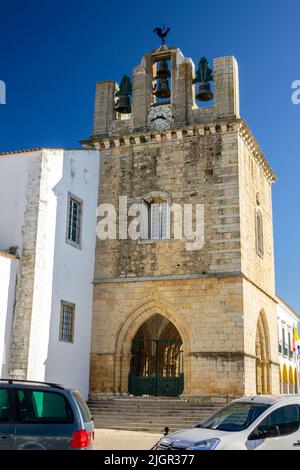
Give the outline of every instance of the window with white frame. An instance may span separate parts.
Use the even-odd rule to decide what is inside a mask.
[[[76,247],[80,247],[81,243],[81,236],[82,214],[82,201],[69,193],[68,198],[68,209],[67,232],[67,241]]]
[[[65,301],[61,301],[61,311],[60,326],[59,339],[64,342],[73,343],[74,341],[74,333],[75,311],[75,305]]]
[[[171,197],[169,193],[161,191],[152,191],[142,197],[141,204],[141,216],[140,239],[143,240],[163,240],[170,239],[170,223],[171,201]]]
[[[263,230],[263,218],[260,209],[256,208],[255,217],[256,215],[256,250],[259,255],[262,256],[264,255],[264,249]]]
[[[158,202],[153,201],[149,206],[150,210],[150,237],[152,240],[169,239],[169,207],[168,203],[164,201]]]

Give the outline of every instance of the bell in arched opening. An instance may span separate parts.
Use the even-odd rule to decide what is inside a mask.
[[[154,95],[158,98],[162,99],[166,99],[170,98],[171,94],[169,86],[168,79],[160,78],[157,81],[156,92],[155,90]]]
[[[128,114],[131,113],[131,104],[130,97],[132,93],[132,86],[131,81],[127,74],[125,74],[122,79],[120,85],[118,92],[116,93],[117,101],[115,109],[118,113],[124,114]]]
[[[161,78],[162,79],[166,79],[171,77],[171,73],[168,67],[168,63],[167,60],[163,60],[159,62],[157,73],[157,79]]]
[[[206,102],[212,100],[214,97],[213,93],[211,90],[210,82],[214,80],[213,79],[212,70],[209,68],[207,59],[204,57],[202,57],[198,64],[198,68],[196,72],[196,77],[193,81],[194,84],[198,84],[198,91],[196,95],[196,99],[202,102]]]

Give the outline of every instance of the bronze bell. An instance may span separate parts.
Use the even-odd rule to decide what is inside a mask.
[[[202,57],[199,62],[198,67],[196,71],[196,76],[192,83],[198,84],[198,92],[196,96],[197,100],[204,102],[212,100],[214,96],[211,90],[210,86],[210,82],[213,81],[213,76],[212,71],[209,66],[206,58]]]
[[[123,114],[127,114],[131,113],[131,108],[130,97],[125,95],[118,97],[118,99],[117,104],[115,108],[115,110],[119,113]]]
[[[196,99],[203,102],[209,101],[213,99],[214,97],[210,87],[210,83],[208,82],[204,82],[199,84],[198,92],[196,96]]]
[[[115,110],[119,113],[123,114],[127,114],[131,113],[131,105],[130,96],[132,93],[132,86],[131,81],[127,74],[125,74],[122,78],[118,92],[116,93],[117,101],[115,108]]]
[[[157,88],[154,94],[157,98],[165,99],[170,98],[171,94],[170,92],[168,80],[159,78],[157,82]]]
[[[157,72],[157,79],[161,78],[162,79],[166,79],[171,77],[171,74],[168,68],[168,62],[165,60],[159,62],[159,66]]]

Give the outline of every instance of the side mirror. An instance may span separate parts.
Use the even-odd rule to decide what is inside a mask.
[[[279,437],[280,433],[278,426],[274,425],[273,425],[266,429],[264,427],[263,429],[258,427],[256,435],[256,438],[260,439],[271,438]]]
[[[255,440],[259,440],[267,438],[272,438],[280,436],[280,432],[278,426],[273,425],[266,429],[265,427],[262,428],[258,426],[256,429],[248,438],[251,441]]]
[[[279,427],[275,425],[271,426],[265,431],[264,436],[266,438],[270,438],[279,437],[280,435]]]

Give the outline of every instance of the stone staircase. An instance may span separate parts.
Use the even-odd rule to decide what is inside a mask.
[[[193,427],[222,406],[225,403],[208,401],[192,401],[180,398],[132,397],[120,398],[106,399],[88,402],[89,407],[94,418],[95,427],[99,428],[149,432],[154,433],[163,433],[165,426],[168,426],[171,432],[184,428]]]

